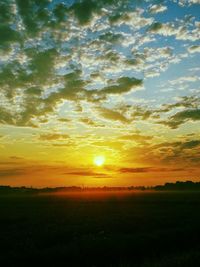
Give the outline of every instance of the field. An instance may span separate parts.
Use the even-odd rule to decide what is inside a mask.
[[[94,192],[59,194],[0,194],[0,261],[1,266],[82,266],[132,266],[143,267],[200,266],[200,192],[148,192]]]

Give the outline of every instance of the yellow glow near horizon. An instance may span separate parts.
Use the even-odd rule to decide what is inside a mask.
[[[102,166],[103,165],[105,161],[105,157],[102,155],[98,155],[100,156],[95,156],[94,159],[94,164],[97,166]]]

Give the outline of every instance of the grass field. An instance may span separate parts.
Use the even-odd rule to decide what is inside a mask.
[[[163,267],[177,266],[192,267],[200,266],[200,192],[143,192],[97,192],[58,194],[0,194],[0,266],[118,266]]]

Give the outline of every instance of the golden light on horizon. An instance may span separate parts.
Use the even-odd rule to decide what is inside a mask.
[[[101,166],[105,163],[105,157],[102,155],[98,155],[100,156],[95,156],[94,159],[94,163],[95,165],[100,167]]]

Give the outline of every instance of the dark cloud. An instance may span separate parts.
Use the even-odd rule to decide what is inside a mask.
[[[143,120],[147,120],[151,119],[151,122],[158,123],[165,125],[173,129],[177,128],[182,124],[188,121],[196,121],[200,120],[200,111],[199,107],[200,105],[200,101],[199,97],[195,96],[184,96],[178,101],[174,103],[170,104],[163,104],[160,108],[156,109],[150,108],[148,106],[130,105],[124,104],[116,105],[113,110],[117,110],[121,114],[126,117],[126,113],[127,114],[130,121],[137,121],[138,119]],[[162,116],[163,113],[167,113],[177,109],[178,108],[188,108],[184,110],[177,112],[173,115],[164,120],[160,120]]]
[[[132,78],[128,77],[120,77],[116,82],[116,84],[109,86],[106,87],[101,90],[101,93],[108,94],[121,94],[129,91],[136,87],[140,86],[142,85],[142,81],[141,79],[137,79],[133,77]]]
[[[118,112],[107,108],[101,107],[100,107],[96,110],[98,110],[100,115],[106,119],[115,121],[119,121],[123,123],[130,123],[129,118],[128,120],[125,116]]]
[[[8,1],[4,0],[5,1],[1,1],[0,4],[0,22],[1,24],[8,23],[10,22],[12,18],[11,11],[11,6],[10,6]]]
[[[26,171],[22,168],[10,168],[8,169],[0,169],[0,176],[1,178],[13,176],[17,176],[26,174]]]
[[[163,168],[147,167],[140,167],[138,168],[123,168],[119,169],[119,172],[124,173],[141,173],[158,172],[177,172],[186,170],[183,168]]]
[[[79,121],[89,126],[94,127],[103,127],[105,126],[101,123],[96,122],[96,121],[86,117],[85,118],[81,118]]]
[[[32,79],[34,79],[39,83],[45,81],[52,74],[53,70],[55,57],[58,56],[58,53],[56,49],[54,48],[46,50],[45,50],[41,52],[35,51],[27,51],[28,54],[32,54],[30,66],[31,73]]]
[[[87,176],[97,178],[106,178],[110,177],[105,173],[102,173],[96,172],[93,170],[86,170],[82,169],[84,170],[79,170],[63,173],[65,175],[81,176]]]
[[[174,150],[178,150],[181,151],[185,149],[189,149],[196,148],[200,145],[200,141],[199,139],[189,140],[187,139],[187,135],[182,141],[182,139],[175,142],[166,142],[154,145],[153,146],[154,149],[161,148],[170,148]],[[193,135],[190,136],[193,137]]]
[[[137,118],[144,120],[146,120],[152,117],[154,118],[158,118],[158,116],[159,115],[155,114],[155,110],[148,109],[144,107],[136,106],[133,109],[132,113],[131,111],[131,117],[134,119],[132,120],[137,119],[139,119]]]
[[[1,85],[0,91],[4,93],[7,98],[12,99],[16,94],[16,89],[18,86],[22,86],[27,82],[26,79],[23,83],[23,79],[26,75],[26,72],[22,66],[16,61],[12,62],[9,62],[1,68],[0,75],[0,87]]]
[[[162,23],[158,22],[154,22],[149,28],[149,31],[157,33],[155,32],[158,32],[161,28],[162,30],[163,26]]]
[[[199,121],[200,119],[200,109],[190,109],[182,111],[176,113],[175,115],[171,116],[168,120],[164,121],[159,122],[164,125],[168,126],[173,129],[177,129],[180,125],[188,121]]]
[[[194,45],[190,47],[189,46],[188,51],[191,53],[199,53],[200,51],[200,45]]]
[[[115,9],[123,4],[125,5],[128,1],[126,0],[123,1],[119,0],[98,0],[100,1],[92,0],[84,0],[80,1],[75,1],[73,5],[70,8],[71,12],[72,10],[75,16],[78,20],[81,25],[88,24],[94,14],[98,14],[101,12],[101,8],[105,8],[108,6],[113,8],[111,9]]]
[[[48,11],[47,10],[49,4],[49,0],[29,0],[25,1],[21,0],[16,0],[17,5],[19,12],[19,14],[25,27],[25,29],[28,34],[33,35],[37,34],[40,29],[50,20],[50,15]]]
[[[121,39],[122,41],[123,35],[121,34],[115,34],[111,32],[106,32],[108,33],[105,33],[99,36],[99,39],[105,41],[109,43],[116,43],[120,41]]]
[[[7,111],[5,108],[1,107],[0,108],[0,123],[5,124],[14,124],[14,119],[11,113],[12,112]]]
[[[145,168],[141,167],[139,168],[123,168],[119,169],[119,172],[124,173],[142,173],[151,171],[151,167],[143,167]]]
[[[58,121],[61,122],[70,122],[71,120],[67,118],[59,118]]]
[[[77,18],[80,24],[85,24],[89,22],[91,18],[93,13],[98,10],[98,3],[96,1],[84,0],[85,1],[80,1],[76,2],[72,5],[70,9],[74,12],[74,14]],[[101,2],[100,0],[99,2]]]
[[[183,144],[181,146],[182,149],[190,149],[195,148],[199,146],[200,146],[200,140],[190,140],[192,141],[187,141]]]
[[[86,124],[91,126],[95,126],[96,124],[94,121],[88,118],[82,118],[81,117],[80,122],[82,122]]]
[[[25,158],[16,156],[11,156],[10,159],[17,160],[23,160]]]
[[[30,120],[47,114],[53,112],[56,105],[60,102],[65,99],[76,101],[79,99],[88,98],[92,101],[92,94],[83,89],[87,82],[83,81],[80,76],[81,72],[79,70],[75,70],[75,71],[62,77],[63,81],[63,86],[58,90],[49,94],[46,98],[42,98],[41,95],[43,91],[40,87],[40,82],[44,81],[49,81],[49,76],[52,71],[51,58],[55,56],[55,50],[50,50],[35,56],[33,62],[31,63],[32,73],[28,78],[27,82],[25,81],[23,85],[27,84],[28,89],[25,89],[24,99],[21,105],[21,110],[16,113],[13,110],[13,114],[4,107],[0,107],[0,122],[2,123],[20,126],[36,127],[37,125]],[[21,76],[24,71],[20,72],[19,76],[13,73],[13,68],[11,65],[9,68],[4,70],[0,75],[1,80],[0,81],[0,85],[2,84],[1,90],[5,92],[9,98],[11,104],[13,99],[16,95],[15,87],[22,85]],[[32,84],[34,80],[36,85],[29,87],[28,85],[31,81]],[[83,94],[79,96],[78,95],[81,91]]]
[[[74,146],[74,142],[68,141],[67,143],[65,142],[63,143],[64,140],[62,140],[62,143],[55,143],[51,144],[51,146],[58,147],[63,147],[64,148],[65,147]]]
[[[13,18],[12,3],[9,1],[5,0],[0,2],[0,49],[3,49],[4,51],[8,51],[11,43],[19,42],[21,40],[21,36],[19,32],[13,26]]]
[[[26,94],[35,95],[41,95],[42,91],[40,88],[34,86],[29,88],[25,91]]]
[[[59,3],[61,4],[57,4],[54,9],[53,12],[55,17],[59,23],[65,21],[66,21],[67,18],[68,8],[64,3]]]
[[[200,158],[200,152],[199,148],[200,146],[198,138],[192,138],[195,136],[187,136],[181,137],[175,141],[169,142],[162,142],[155,144],[155,142],[143,142],[145,143],[140,142],[140,146],[136,146],[128,147],[125,152],[127,154],[127,158],[129,163],[137,163],[156,166],[155,164],[169,164],[169,166],[174,166],[174,164],[178,164],[175,166],[195,166],[195,168],[198,163]],[[131,140],[130,143],[131,145]]]
[[[199,105],[200,107],[200,98],[196,96],[183,96],[185,97],[181,97],[179,101],[175,103],[169,104],[163,104],[160,110],[157,111],[159,112],[168,112],[175,108],[183,107],[186,108],[198,108]]]
[[[185,96],[180,98],[180,100],[174,103],[170,104],[163,104],[160,108],[154,109],[147,106],[137,105],[127,105],[126,103],[117,105],[113,108],[124,114],[129,114],[131,119],[131,120],[135,121],[139,119],[144,120],[152,119],[153,120],[157,123],[162,123],[167,125],[171,125],[173,124],[173,120],[175,120],[174,124],[177,124],[177,126],[185,121],[189,120],[190,119],[194,121],[199,119],[199,114],[200,98],[196,96]],[[188,108],[187,110],[181,111],[170,117],[166,120],[161,122],[159,120],[161,117],[163,113],[168,113],[178,108]]]
[[[34,174],[54,172],[54,171],[58,174],[60,174],[70,176],[85,176],[97,178],[109,178],[108,174],[103,172],[99,172],[94,169],[90,168],[75,168],[69,167],[65,165],[54,165],[56,166],[48,165],[35,165],[34,163],[30,165],[30,161],[29,164],[25,166],[21,167],[12,167],[8,168],[2,167],[0,170],[0,177],[7,177]]]
[[[12,42],[15,42],[20,40],[20,36],[18,32],[14,30],[10,27],[7,25],[5,25],[1,24],[0,27],[0,37],[1,35],[0,42],[0,48],[5,48],[5,46]]]
[[[186,136],[186,138],[182,140],[182,139],[175,142],[169,142],[161,143],[157,145],[153,145],[150,149],[155,152],[158,156],[159,157],[161,157],[163,161],[169,161],[173,162],[174,161],[178,162],[178,161],[186,163],[187,162],[191,163],[197,161],[200,155],[199,151],[200,139],[188,140]]]
[[[153,136],[150,136],[142,135],[138,133],[132,133],[134,134],[129,134],[121,136],[120,139],[125,140],[139,142],[139,143],[142,142],[142,143],[144,142],[148,142],[152,140],[153,138]]]
[[[46,133],[48,134],[42,134],[39,136],[39,140],[46,141],[60,140],[64,140],[69,138],[69,135],[65,134],[51,133],[53,134],[49,133]]]

